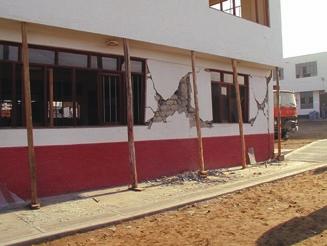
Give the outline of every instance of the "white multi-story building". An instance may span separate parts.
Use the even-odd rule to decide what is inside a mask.
[[[72,0],[40,1],[0,0],[0,101],[1,105],[0,124],[0,183],[4,183],[12,191],[23,197],[28,197],[29,191],[28,164],[26,150],[26,133],[23,115],[21,45],[21,21],[26,23],[30,57],[30,72],[38,189],[42,196],[129,183],[129,176],[126,118],[126,91],[123,73],[125,68],[123,55],[122,38],[129,39],[132,62],[132,70],[137,168],[140,180],[197,169],[197,137],[194,125],[194,107],[190,81],[191,63],[190,50],[195,51],[200,115],[202,121],[205,167],[207,169],[239,165],[242,159],[234,88],[233,84],[231,59],[237,59],[243,114],[246,146],[254,148],[257,160],[268,160],[273,152],[273,107],[272,84],[269,79],[270,71],[281,62],[282,56],[280,0],[167,0],[163,1],[143,0]],[[54,98],[53,107],[49,107],[49,90],[53,90]],[[49,124],[50,114],[54,119],[54,127]],[[48,84],[53,75],[53,87]]]
[[[285,58],[283,62],[281,74],[281,89],[290,90],[296,92],[297,107],[298,113],[300,117],[309,118],[311,112],[318,112],[315,114],[311,114],[311,118],[313,116],[321,118],[327,118],[327,52],[322,53],[312,54],[301,56]]]

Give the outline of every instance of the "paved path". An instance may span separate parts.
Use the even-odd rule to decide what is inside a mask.
[[[327,140],[316,142],[288,154],[284,162],[252,166],[244,170],[237,168],[227,169],[215,173],[204,182],[192,181],[181,182],[177,180],[170,182],[166,180],[159,182],[143,183],[140,187],[146,188],[141,192],[129,191],[124,187],[72,194],[42,199],[42,209],[33,211],[25,209],[7,210],[0,211],[0,245],[7,245],[36,242],[43,239],[99,227],[116,223],[125,220],[139,217],[156,212],[179,207],[191,203],[208,199],[248,187],[293,175],[306,171],[327,166]]]
[[[327,140],[318,140],[299,149],[294,151],[287,155],[287,160],[305,162],[309,162],[309,163],[313,162],[318,163],[326,163],[327,161]]]

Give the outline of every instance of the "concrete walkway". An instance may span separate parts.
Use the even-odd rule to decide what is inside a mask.
[[[137,192],[129,191],[124,187],[72,194],[41,199],[42,209],[33,211],[21,208],[13,210],[0,210],[0,245],[25,244],[53,238],[60,235],[65,235],[79,231],[89,230],[95,228],[116,223],[169,209],[173,209],[191,203],[208,199],[248,187],[297,174],[302,172],[327,166],[327,140],[312,143],[287,155],[285,162],[256,165],[243,170],[239,168],[225,169],[211,173],[208,179],[199,181],[188,181],[185,175],[186,182],[176,178],[169,178],[158,181],[142,183],[143,191]]]

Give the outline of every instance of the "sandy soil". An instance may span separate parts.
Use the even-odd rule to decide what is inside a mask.
[[[190,206],[182,208],[177,211],[171,211],[105,228],[86,233],[71,236],[45,243],[44,245],[150,245],[261,245],[327,245],[327,168],[322,169],[271,183],[265,184]],[[319,139],[327,138],[327,121],[321,121],[313,122],[305,121],[300,123],[299,132],[290,136],[289,140],[282,142],[282,149],[295,149]]]
[[[291,245],[295,244],[302,245],[327,245],[327,168],[326,168],[271,183],[264,184],[208,201],[182,208],[177,211],[171,211],[159,214],[82,234],[78,234],[47,243],[44,245]]]

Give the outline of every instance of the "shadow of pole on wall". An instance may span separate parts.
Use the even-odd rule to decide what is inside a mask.
[[[319,234],[327,229],[327,206],[326,206],[306,216],[300,217],[296,217],[271,229],[262,235],[256,242],[258,246],[275,245],[281,245],[286,246],[295,244]]]

